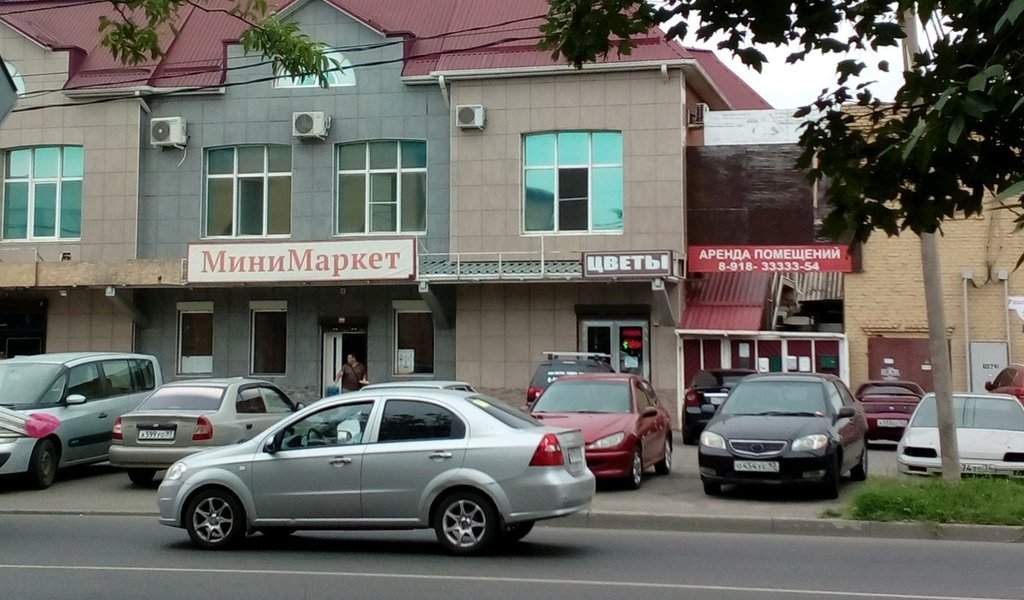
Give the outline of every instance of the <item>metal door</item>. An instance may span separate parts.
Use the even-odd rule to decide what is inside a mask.
[[[1008,365],[1008,351],[1006,342],[970,342],[970,358],[971,370],[969,391],[984,391],[986,382],[993,381],[998,373]]]
[[[934,391],[931,364],[929,340],[925,338],[895,338],[871,337],[868,341],[869,367],[869,380],[904,380],[916,382],[926,391]]]

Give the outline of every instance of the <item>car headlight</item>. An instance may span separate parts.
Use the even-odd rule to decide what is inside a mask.
[[[167,481],[173,481],[181,478],[187,470],[187,466],[181,462],[176,462],[167,471],[163,479]]]
[[[701,433],[700,440],[700,445],[705,447],[725,450],[726,448],[725,438],[716,433],[705,431]]]
[[[829,441],[827,436],[822,434],[813,434],[796,439],[792,442],[791,447],[792,451],[800,451],[819,450],[826,447]]]
[[[589,449],[603,449],[612,448],[619,445],[624,441],[626,436],[624,432],[619,432],[599,439],[586,446]]]

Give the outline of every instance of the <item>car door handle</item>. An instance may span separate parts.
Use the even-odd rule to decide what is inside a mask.
[[[108,417],[107,413],[100,413],[98,416],[99,419],[104,419]]]
[[[336,466],[343,466],[351,463],[353,460],[351,457],[335,457],[329,460],[329,464]]]
[[[449,459],[453,457],[453,454],[450,452],[440,451],[436,451],[429,455],[429,459]]]
[[[253,424],[251,423],[246,423],[245,425],[245,429],[248,430],[254,429],[253,428]]]

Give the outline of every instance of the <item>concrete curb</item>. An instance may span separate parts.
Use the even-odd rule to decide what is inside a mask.
[[[702,533],[795,535],[920,540],[940,540],[1009,543],[1024,543],[1024,527],[906,522],[874,522],[837,519],[780,518],[770,517],[717,517],[702,515],[670,515],[654,513],[597,512],[587,511],[557,519],[544,521],[539,524],[551,527],[604,529],[620,529]],[[114,517],[119,516],[157,518],[156,511],[39,509],[0,509],[0,516],[35,516],[46,515]]]

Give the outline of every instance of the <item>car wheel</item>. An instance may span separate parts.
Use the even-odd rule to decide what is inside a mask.
[[[699,433],[683,428],[682,431],[682,440],[685,445],[697,445],[699,438]]]
[[[840,478],[841,462],[838,455],[834,455],[830,462],[830,466],[826,471],[825,480],[823,481],[822,494],[825,499],[837,499],[839,496]]]
[[[642,448],[638,445],[634,449],[631,460],[629,473],[624,480],[624,484],[627,489],[636,490],[642,486],[644,466],[643,468]]]
[[[434,517],[434,528],[439,543],[447,550],[455,554],[471,554],[484,551],[495,539],[499,525],[497,513],[490,500],[477,493],[469,491],[459,491],[446,496],[436,507]]]
[[[670,438],[667,438],[665,443],[664,456],[662,460],[655,464],[655,472],[659,475],[663,476],[671,474],[672,464],[672,443]]]
[[[863,481],[867,479],[868,473],[868,450],[866,444],[858,464],[853,467],[850,472],[850,476],[853,481]]]
[[[534,525],[534,521],[528,521],[511,524],[507,526],[503,531],[499,532],[498,538],[501,543],[508,544],[514,543],[521,540],[532,531]]]
[[[127,469],[127,473],[128,477],[133,484],[140,486],[145,486],[151,484],[155,475],[156,471],[155,469],[150,469],[135,468],[131,469]]]
[[[247,529],[246,517],[240,503],[233,494],[225,490],[211,489],[200,493],[190,501],[185,513],[185,527],[192,542],[195,546],[205,549],[221,549],[229,547],[237,543],[245,536]]]
[[[716,482],[702,481],[703,488],[704,494],[710,496],[719,496],[721,493],[721,484]]]
[[[59,462],[59,455],[56,444],[51,437],[37,441],[31,455],[27,474],[30,486],[37,489],[45,489],[51,486],[54,480]]]

